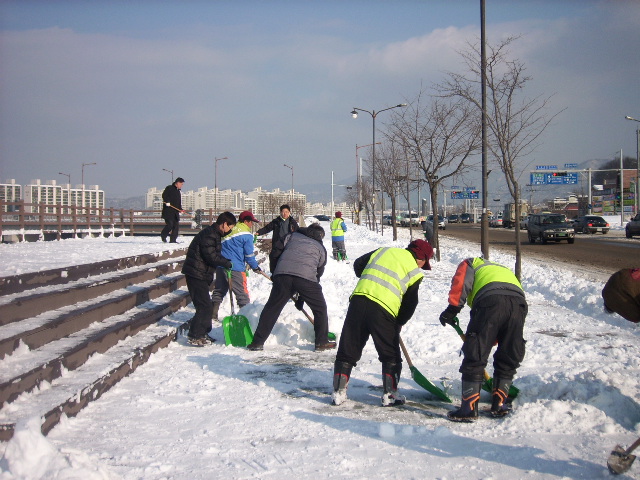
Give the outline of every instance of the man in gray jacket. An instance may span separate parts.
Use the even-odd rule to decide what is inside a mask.
[[[308,227],[299,229],[285,238],[285,245],[272,276],[273,286],[268,300],[261,314],[258,325],[254,334],[254,340],[247,348],[251,350],[263,350],[263,345],[270,334],[279,316],[287,302],[297,292],[299,296],[295,306],[302,310],[303,303],[307,303],[312,311],[314,319],[315,343],[315,351],[334,349],[337,344],[328,340],[328,326],[327,305],[319,282],[324,270],[327,260],[327,253],[322,241],[325,234],[324,229],[318,224],[314,223]]]

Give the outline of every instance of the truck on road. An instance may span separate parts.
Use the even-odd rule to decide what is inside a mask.
[[[518,220],[516,217],[516,203],[507,203],[504,205],[503,216],[503,228],[514,228],[516,223],[525,220],[529,214],[529,208],[528,203],[524,202],[520,202],[520,217]]]

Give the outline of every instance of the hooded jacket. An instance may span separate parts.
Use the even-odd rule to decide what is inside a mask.
[[[232,268],[232,262],[221,254],[222,247],[221,242],[222,237],[216,224],[213,224],[199,232],[193,239],[189,247],[181,272],[186,275],[202,280],[206,281],[210,284],[213,280],[213,275],[217,267]]]
[[[290,275],[300,277],[315,282],[319,282],[327,262],[327,253],[322,241],[323,236],[321,232],[314,228],[303,227],[286,237],[284,249],[279,259],[273,275]]]

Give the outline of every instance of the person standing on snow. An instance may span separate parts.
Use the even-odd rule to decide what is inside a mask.
[[[232,268],[232,262],[221,254],[222,246],[222,238],[230,233],[236,222],[235,216],[229,212],[223,212],[218,216],[216,223],[200,231],[193,239],[190,245],[181,271],[185,276],[187,285],[191,299],[196,311],[189,323],[188,342],[192,345],[201,347],[213,343],[213,339],[207,335],[212,330],[212,304],[209,291],[209,287],[213,280],[213,275],[217,267]]]
[[[334,220],[331,222],[330,226],[332,237],[332,244],[333,258],[338,261],[347,260],[344,238],[344,234],[347,230],[346,225],[342,218],[342,212],[336,211]]]
[[[252,224],[259,221],[253,216],[252,211],[243,211],[239,216],[239,222],[235,225],[230,233],[222,239],[222,256],[230,259],[233,265],[231,269],[231,280],[232,288],[238,307],[241,308],[250,302],[245,269],[245,263],[256,273],[262,272],[255,258],[253,241],[254,237],[251,231]],[[219,308],[222,301],[229,289],[229,280],[226,269],[218,267],[216,271],[215,287],[211,297],[212,303],[212,320],[217,321]]]
[[[411,319],[418,304],[418,288],[424,276],[420,269],[431,270],[429,261],[433,256],[433,250],[430,244],[423,240],[413,240],[406,249],[396,248],[380,248],[364,255],[355,260],[354,269],[356,276],[360,278],[352,294],[342,331],[334,368],[332,403],[337,406],[347,400],[347,388],[352,369],[360,359],[366,343],[371,335],[381,363],[384,393],[381,400],[383,406],[403,405],[406,397],[398,394],[397,388],[402,368],[402,360],[399,341],[401,327]]]
[[[256,232],[256,236],[260,236],[273,231],[272,237],[271,250],[269,257],[270,271],[272,275],[275,270],[277,262],[284,249],[284,240],[286,236],[298,230],[299,225],[291,215],[291,210],[289,205],[285,204],[280,207],[280,216],[276,218],[266,225],[261,228]]]
[[[313,314],[314,319],[315,343],[315,351],[321,351],[336,348],[336,343],[328,340],[328,322],[327,307],[320,283],[327,261],[327,252],[322,242],[325,235],[324,229],[316,222],[307,227],[302,227],[287,237],[283,251],[278,261],[272,276],[273,286],[268,300],[260,316],[258,325],[254,334],[253,342],[246,347],[250,350],[257,351],[262,350],[264,345],[285,305],[297,291],[298,295],[295,308],[302,310],[304,302],[308,304]]]
[[[160,235],[163,242],[167,243],[167,236],[170,236],[170,243],[177,243],[177,239],[179,232],[179,213],[186,213],[182,208],[180,191],[184,183],[184,178],[178,177],[172,184],[167,186],[163,192],[162,196],[163,202],[163,207],[161,216],[165,221],[165,225]]]
[[[602,293],[605,311],[609,313],[617,313],[627,320],[636,323],[640,323],[640,268],[621,269],[611,276],[603,288]]]
[[[513,378],[525,355],[525,341],[523,337],[523,330],[528,309],[524,291],[519,280],[508,267],[478,257],[466,259],[460,263],[452,279],[448,300],[449,306],[441,313],[439,320],[443,326],[455,324],[455,318],[466,303],[471,307],[470,319],[462,349],[464,357],[459,371],[462,375],[462,400],[460,408],[447,414],[450,420],[460,422],[474,422],[478,416],[478,403],[486,365],[493,345],[497,342],[498,346],[494,356],[494,370],[491,415],[495,417],[502,417],[510,412],[512,406],[506,401]]]

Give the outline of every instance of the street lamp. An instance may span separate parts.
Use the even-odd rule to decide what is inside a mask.
[[[291,179],[292,177],[291,184],[291,202],[293,202],[294,188],[294,172],[293,167],[286,164],[284,164],[285,167],[290,169],[291,171]]]
[[[331,210],[330,215],[333,216],[335,207],[334,204],[334,186],[340,186],[344,187],[348,190],[350,190],[353,188],[351,185],[335,184],[334,181],[334,173],[332,170],[331,175]]]
[[[218,194],[217,179],[217,169],[218,161],[226,159],[228,159],[228,157],[223,157],[221,158],[214,158],[215,162],[215,176],[214,183],[215,181],[214,190],[215,190],[214,197],[214,211],[217,215],[217,198]]]
[[[377,112],[374,110],[370,111],[368,110],[355,107],[352,111],[351,114],[354,119],[358,117],[358,111],[366,112],[371,115],[373,124],[373,131],[372,154],[372,189],[375,199],[375,174],[376,170],[375,169],[376,165],[375,148],[376,143],[375,138],[375,120],[377,115],[382,112],[392,109],[407,106],[406,102],[395,106],[390,107],[380,110]],[[383,234],[383,218],[382,201],[381,204],[381,234]],[[374,219],[375,217],[375,204],[374,206]]]
[[[164,168],[162,170],[167,172],[170,173],[171,177],[171,183],[173,183],[174,176],[174,172],[173,170],[169,170]]]
[[[84,173],[84,167],[87,166],[92,165],[96,165],[96,161],[91,163],[82,163],[82,207],[84,207],[85,203],[85,192]],[[83,212],[84,214],[84,209]]]
[[[362,206],[362,200],[361,176],[362,174],[361,169],[361,165],[358,154],[358,149],[375,145],[371,144],[359,146],[356,143],[356,161],[357,195],[357,203],[356,222],[359,226],[361,223],[361,219],[360,214]],[[377,144],[381,144],[381,142],[377,142]]]
[[[637,127],[636,131],[637,139],[637,150],[636,154],[637,160],[637,171],[635,191],[634,193],[636,198],[636,214],[640,213],[640,127]],[[625,119],[633,121],[640,123],[640,120],[630,116],[625,116]]]

